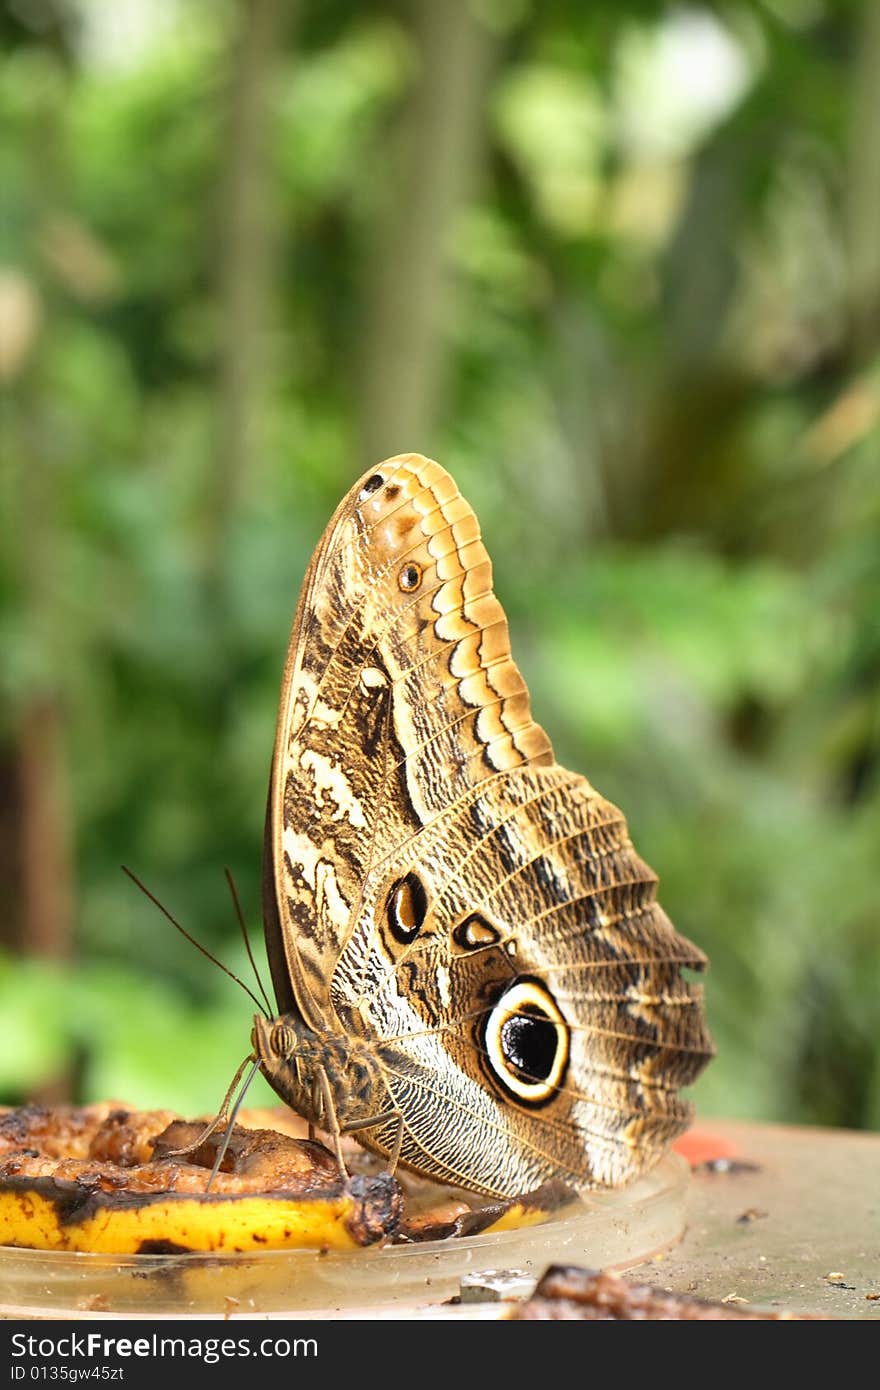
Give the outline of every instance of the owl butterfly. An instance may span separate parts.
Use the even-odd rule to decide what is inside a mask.
[[[511,656],[507,620],[492,590],[492,571],[474,513],[442,466],[417,454],[390,458],[356,483],[335,512],[311,560],[294,621],[282,687],[264,841],[264,923],[279,1016],[255,1021],[253,1041],[260,1068],[280,1097],[312,1122],[354,1132],[366,1147],[425,1175],[497,1196],[519,1195],[554,1177],[575,1186],[618,1185],[649,1167],[689,1122],[690,1108],[676,1092],[694,1080],[711,1054],[699,987],[684,981],[681,968],[703,969],[705,956],[676,932],[656,901],[656,876],[634,852],[623,815],[582,777],[557,765],[545,731],[532,719],[526,685]]]

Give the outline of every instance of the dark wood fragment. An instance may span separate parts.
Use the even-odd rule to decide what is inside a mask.
[[[541,1278],[532,1297],[517,1308],[510,1316],[515,1320],[812,1320],[811,1315],[800,1315],[784,1311],[761,1311],[740,1305],[705,1300],[629,1281],[612,1272],[557,1265],[549,1268]]]

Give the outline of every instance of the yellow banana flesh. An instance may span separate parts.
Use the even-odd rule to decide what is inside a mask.
[[[280,1194],[229,1196],[196,1195],[178,1196],[103,1194],[89,1201],[82,1215],[70,1220],[66,1214],[66,1194],[50,1179],[35,1179],[18,1188],[8,1184],[0,1190],[0,1244],[40,1249],[125,1254],[195,1251],[221,1253],[300,1247],[338,1250],[353,1249],[368,1242],[357,1235],[364,1230],[364,1202],[343,1188],[337,1197],[286,1197]]]

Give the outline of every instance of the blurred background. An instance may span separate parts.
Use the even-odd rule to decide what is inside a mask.
[[[251,1002],[182,939],[119,871],[128,863],[191,931],[248,977],[222,870],[231,867],[258,940],[262,824],[281,670],[302,572],[332,509],[362,469],[399,450],[430,453],[449,467],[479,514],[520,663],[559,756],[625,809],[637,847],[661,875],[661,899],[677,925],[711,955],[707,1000],[719,1055],[694,1090],[701,1113],[880,1127],[880,5],[849,0],[744,0],[675,6],[651,0],[9,0],[0,5],[0,290],[2,413],[0,640],[0,1100],[113,1098],[211,1113],[248,1046]]]

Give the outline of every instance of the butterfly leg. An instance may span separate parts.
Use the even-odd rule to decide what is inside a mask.
[[[325,1132],[329,1135],[338,1165],[347,1181],[350,1176],[342,1153],[341,1140],[343,1132],[349,1134],[395,1121],[397,1126],[394,1144],[390,1156],[390,1175],[395,1173],[399,1162],[403,1135],[403,1115],[398,1109],[391,1109],[363,1120],[347,1125],[343,1131],[339,1124],[332,1091],[326,1069],[319,1065],[315,1070],[312,1086],[312,1113],[318,1115],[323,1122]],[[308,1132],[310,1141],[315,1139],[316,1124],[310,1120]]]
[[[398,1109],[392,1109],[363,1121],[356,1122],[346,1127],[345,1133],[353,1133],[357,1131],[378,1126],[396,1120],[397,1129],[394,1143],[390,1156],[390,1164],[389,1173],[393,1176],[399,1163],[403,1134],[403,1115]]]
[[[341,1148],[341,1132],[328,1076],[323,1066],[317,1066],[316,1071],[316,1079],[320,1088],[321,1096],[323,1103],[323,1118],[327,1127],[339,1168],[347,1182],[350,1177]]]
[[[320,1107],[320,1086],[316,1076],[312,1078],[311,1097],[311,1109],[312,1113],[319,1113]],[[308,1124],[308,1140],[315,1143],[317,1135],[317,1127],[313,1120],[309,1119]]]
[[[186,1156],[202,1145],[222,1126],[226,1126],[229,1114],[230,1103],[234,1092],[247,1065],[255,1060],[252,1056],[247,1056],[237,1070],[224,1098],[218,1113],[191,1143],[183,1147],[164,1151],[164,1157],[170,1158]],[[237,1113],[238,1105],[232,1115]]]

